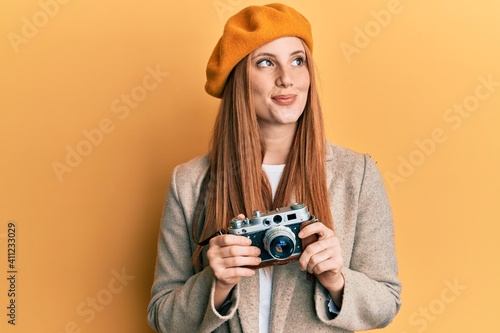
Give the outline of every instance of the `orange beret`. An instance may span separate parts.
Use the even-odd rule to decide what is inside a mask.
[[[206,71],[207,81],[205,85],[206,92],[214,97],[221,98],[227,78],[234,67],[246,56],[259,47],[279,38],[292,36],[301,38],[312,52],[313,45],[311,27],[307,19],[301,14],[291,7],[281,4],[276,3],[263,6],[250,6],[242,10],[230,18],[227,22],[224,28],[223,34],[214,49],[208,62]]]

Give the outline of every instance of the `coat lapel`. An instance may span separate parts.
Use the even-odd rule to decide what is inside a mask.
[[[259,274],[257,270],[255,275],[249,278],[244,278],[239,282],[240,292],[239,298],[240,297],[238,309],[238,314],[242,329],[242,332],[247,333],[259,333],[259,295],[260,293]]]
[[[273,271],[273,294],[272,294],[270,332],[275,333],[283,333],[283,329],[291,302],[299,274],[304,273],[300,271],[297,262],[292,262],[286,265],[282,265],[274,266]]]

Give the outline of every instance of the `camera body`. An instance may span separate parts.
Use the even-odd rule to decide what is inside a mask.
[[[261,252],[260,257],[263,261],[257,266],[252,266],[252,268],[256,268],[287,263],[298,259],[308,244],[317,240],[317,235],[313,235],[304,239],[299,239],[298,234],[302,228],[309,224],[317,221],[313,216],[309,214],[307,207],[302,203],[298,202],[286,207],[280,208],[263,214],[259,211],[254,211],[252,218],[239,219],[234,217],[230,222],[228,233],[247,237],[252,241],[252,245],[260,248]]]

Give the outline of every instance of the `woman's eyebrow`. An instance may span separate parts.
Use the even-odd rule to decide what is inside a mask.
[[[304,54],[305,56],[305,51],[301,50],[298,50],[293,52],[289,55],[292,56],[298,54]]]
[[[264,56],[271,57],[276,57],[276,55],[271,53],[263,52],[261,53],[259,53],[252,57],[252,59],[254,59],[258,57]],[[306,53],[302,50],[297,50],[291,53],[290,52],[290,56],[293,56],[297,54],[304,54]]]
[[[259,53],[252,57],[252,59],[254,59],[258,57],[264,56],[271,57],[275,57],[275,55],[271,53],[262,52],[260,53]]]

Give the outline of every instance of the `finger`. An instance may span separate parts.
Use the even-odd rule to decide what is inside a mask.
[[[323,223],[319,222],[315,222],[308,225],[301,230],[298,235],[302,239],[314,234],[318,234],[320,238],[325,238],[334,235],[334,231],[331,229],[325,226]]]
[[[311,268],[311,272],[316,275],[320,275],[327,272],[334,274],[338,274],[342,271],[343,263],[343,262],[342,258],[336,258],[332,257],[327,260],[319,262],[318,264]]]
[[[260,255],[261,251],[258,247],[252,246],[243,246],[231,245],[233,246],[222,247],[218,249],[219,256],[222,258],[237,257],[257,257]]]
[[[308,245],[304,251],[305,252],[309,253],[312,255],[319,252],[323,251],[328,248],[332,248],[335,249],[341,253],[341,249],[339,239],[335,236],[328,236],[330,237],[320,239]]]
[[[217,281],[223,284],[233,286],[239,282],[242,277],[250,277],[255,275],[255,271],[247,268],[235,267],[236,268],[231,268],[218,270],[214,270],[214,274]]]
[[[299,265],[299,268],[303,271],[305,271],[307,269],[310,258],[312,254],[309,252],[304,251],[300,256],[298,261]]]
[[[233,245],[248,246],[252,243],[250,239],[249,238],[236,235],[224,234],[226,235],[220,235],[215,237],[211,239],[209,244],[212,246],[219,246],[221,247]]]
[[[226,257],[228,258],[223,258],[218,262],[217,263],[218,265],[224,267],[225,269],[229,268],[233,268],[247,266],[255,266],[261,263],[261,258],[259,257]]]
[[[216,278],[219,280],[227,282],[231,282],[231,280],[238,279],[242,277],[250,277],[254,275],[255,275],[255,271],[252,269],[241,267],[231,267],[231,268],[224,269],[218,277],[216,273]]]
[[[241,277],[250,277],[254,275],[255,274],[255,270],[247,268],[240,267],[236,267],[234,268],[230,268],[228,269],[230,274],[234,276]]]
[[[335,252],[332,248],[328,248],[324,250],[311,256],[307,264],[307,271],[311,273],[314,272],[316,267],[321,264],[328,261],[334,261],[335,256]]]
[[[210,265],[217,279],[229,284],[235,281],[233,279],[243,276],[250,276],[248,272],[253,270],[242,266],[251,266],[258,265],[261,261],[261,259],[257,257],[233,257],[221,259],[220,258],[210,261]]]
[[[325,260],[324,256],[328,253],[329,256],[337,256],[341,257],[342,255],[341,251],[340,244],[337,237],[335,236],[319,240],[307,246],[308,247],[304,250],[299,259],[299,265],[302,270],[306,270],[310,271],[310,262],[314,256],[323,252],[322,256],[317,258],[312,264],[317,264],[320,260]]]

